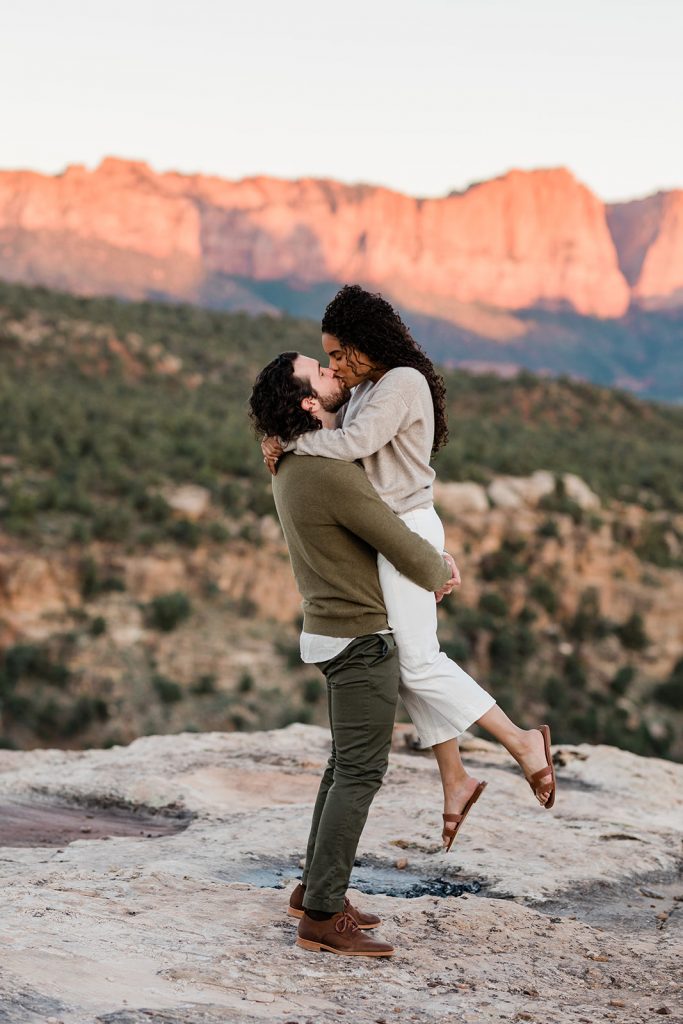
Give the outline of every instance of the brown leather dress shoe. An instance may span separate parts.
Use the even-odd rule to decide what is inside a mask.
[[[378,927],[381,923],[380,918],[375,915],[364,913],[350,903],[348,897],[346,897],[343,912],[349,914],[354,920],[358,928],[362,930],[372,929]],[[291,894],[287,911],[287,915],[299,918],[304,917],[303,897],[305,892],[305,888],[300,882],[295,888]]]
[[[330,919],[322,921],[314,920],[304,913],[298,927],[297,945],[310,951],[327,951],[346,956],[384,957],[393,955],[395,949],[389,944],[378,940],[364,933],[358,926],[350,914],[341,912],[333,915]]]

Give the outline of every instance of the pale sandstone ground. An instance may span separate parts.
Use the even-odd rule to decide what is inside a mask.
[[[399,742],[361,842],[356,880],[412,876],[484,883],[480,894],[443,898],[356,894],[357,903],[383,916],[382,935],[398,947],[391,961],[352,959],[305,952],[294,945],[295,923],[284,914],[288,889],[297,875],[316,787],[329,748],[327,731],[298,724],[277,732],[189,734],[147,737],[111,750],[0,752],[0,806],[67,804],[84,807],[82,822],[97,836],[97,809],[118,806],[193,813],[189,828],[161,837],[82,838],[61,847],[11,846],[9,815],[0,821],[0,871],[3,910],[0,925],[0,1021],[15,1024],[49,1021],[133,1024],[140,1022],[369,1022],[506,1021],[565,1022],[682,1020],[680,987],[675,980],[682,951],[683,885],[677,882],[683,809],[683,766],[600,747],[556,748],[560,792],[553,812],[539,809],[511,760],[494,745],[472,740],[466,756],[472,772],[490,783],[449,856],[439,851],[439,786],[432,757],[407,753]],[[401,857],[409,861],[402,872],[392,866]]]

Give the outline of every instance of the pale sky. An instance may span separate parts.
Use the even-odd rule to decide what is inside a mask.
[[[347,0],[335,4],[316,0],[135,0],[103,4],[87,0],[22,0],[4,11],[0,23],[0,168],[29,168],[55,174],[72,162],[94,167],[106,154],[147,161],[157,170],[209,173],[232,179],[258,174],[290,178],[310,176],[385,185],[414,196],[442,195],[512,168],[566,166],[604,200],[632,198],[664,188],[683,187],[683,2],[676,0],[447,0]]]

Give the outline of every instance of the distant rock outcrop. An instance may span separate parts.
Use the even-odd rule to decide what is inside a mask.
[[[683,306],[683,189],[660,193],[641,200],[607,206],[607,218],[619,255],[620,266],[633,292],[633,299],[637,304],[651,309]]]
[[[259,177],[234,182],[198,175],[156,174],[146,164],[107,158],[94,172],[75,165],[56,178],[22,171],[0,173],[0,277],[88,294],[105,292],[131,298],[164,297],[257,312],[278,310],[277,282],[304,292],[324,283],[357,280],[382,290],[405,308],[478,330],[485,336],[520,334],[520,324],[501,325],[478,307],[512,310],[533,307],[564,308],[599,318],[621,317],[633,299],[649,304],[682,304],[683,247],[680,215],[683,191],[608,208],[565,169],[516,171],[439,199],[416,199],[384,188],[311,179],[289,181]]]

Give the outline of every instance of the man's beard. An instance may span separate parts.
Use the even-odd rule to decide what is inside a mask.
[[[351,396],[351,392],[347,385],[339,380],[340,389],[337,395],[329,395],[325,397],[317,396],[323,410],[332,413],[336,413],[342,406],[348,402]]]

